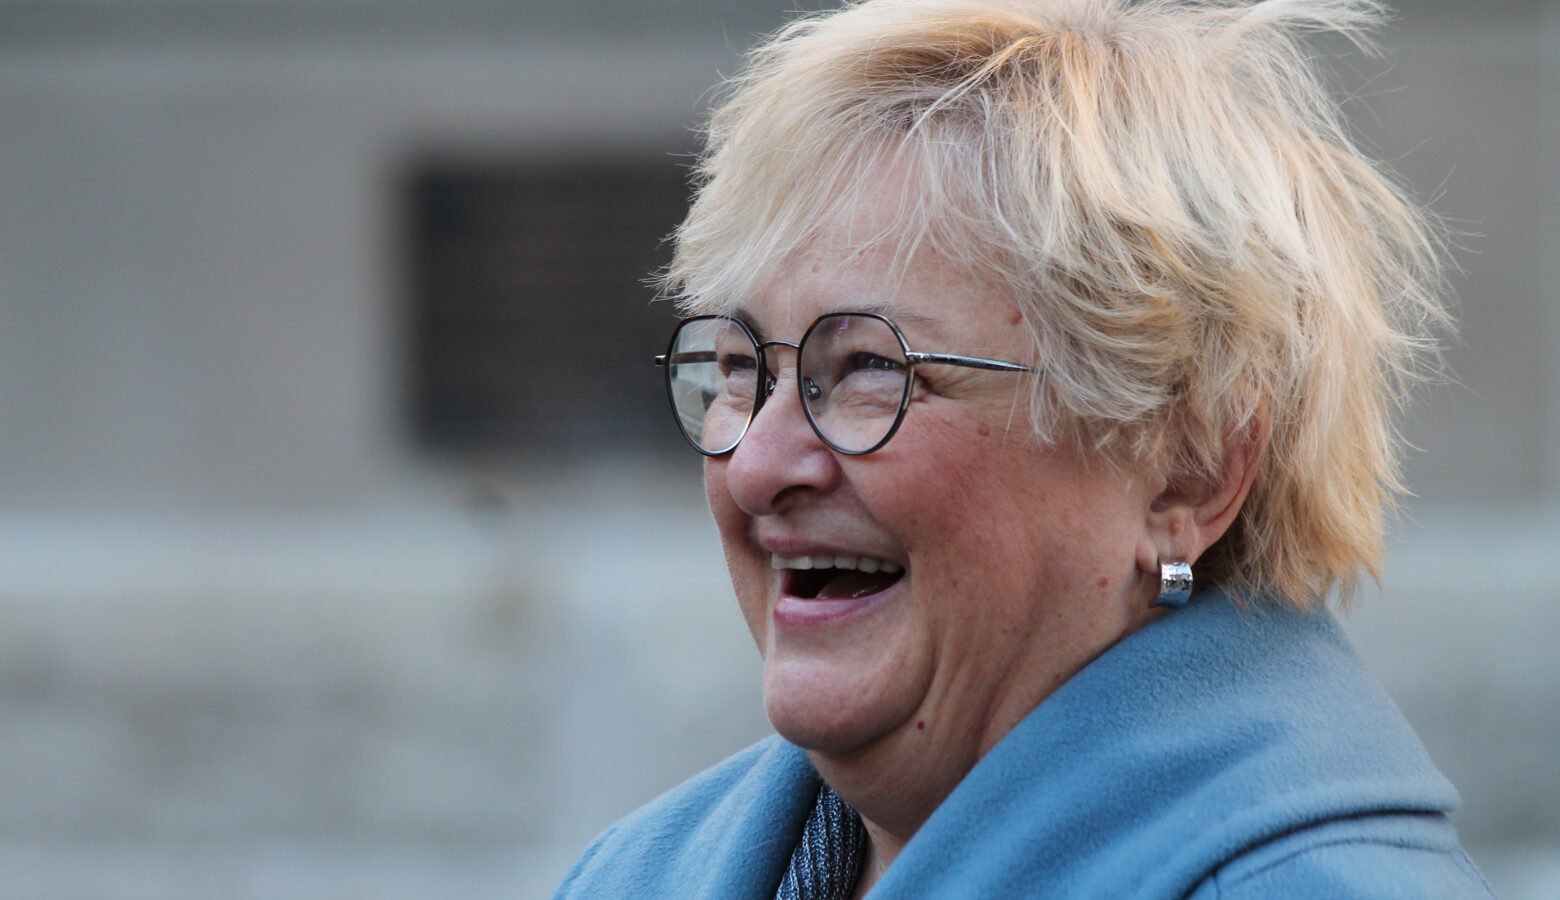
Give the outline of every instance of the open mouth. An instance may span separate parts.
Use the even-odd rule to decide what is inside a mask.
[[[783,571],[781,588],[785,594],[799,598],[824,600],[859,599],[886,590],[905,576],[905,570],[899,563],[870,557],[823,556],[784,557],[772,553],[771,567]]]

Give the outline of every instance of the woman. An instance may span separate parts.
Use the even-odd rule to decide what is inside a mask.
[[[1380,12],[1366,0],[1277,0],[1249,5],[1063,0],[871,0],[794,24],[756,51],[713,117],[698,190],[665,281],[690,315],[661,362],[680,427],[705,459],[706,487],[740,606],[763,658],[765,707],[777,733],[614,826],[574,865],[559,896],[798,897],[1198,897],[1487,896],[1445,817],[1457,798],[1324,611],[1324,600],[1380,566],[1383,509],[1400,490],[1391,411],[1442,313],[1436,299],[1437,245],[1422,215],[1350,142],[1299,38],[1321,28],[1356,37]]]

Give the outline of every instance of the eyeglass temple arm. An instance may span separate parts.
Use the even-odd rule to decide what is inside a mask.
[[[1031,367],[1014,363],[983,358],[943,354],[912,352],[906,355],[910,362],[918,364],[942,364],[995,371],[1030,372],[1036,371]],[[673,362],[680,364],[714,361],[715,354],[708,352],[675,354],[675,360],[667,354],[659,354],[654,357],[654,365],[663,367]]]
[[[707,363],[716,361],[718,355],[712,351],[694,351],[675,354],[659,354],[654,357],[654,365],[663,367],[670,364],[684,365],[694,363],[703,362]]]
[[[1019,364],[983,358],[942,354],[911,352],[906,355],[910,362],[918,364],[942,364],[995,371],[1018,372],[1035,372],[1034,368]]]

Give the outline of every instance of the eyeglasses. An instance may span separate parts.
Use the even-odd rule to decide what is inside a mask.
[[[714,457],[733,451],[779,380],[766,356],[771,347],[788,347],[797,351],[797,384],[805,415],[815,433],[827,446],[842,454],[863,455],[883,447],[901,425],[911,396],[916,365],[931,364],[1020,373],[1036,371],[1028,366],[984,358],[912,352],[898,327],[884,315],[851,312],[826,314],[812,323],[798,343],[776,340],[760,342],[744,322],[725,316],[700,316],[683,320],[674,330],[667,353],[654,359],[664,369],[670,402],[680,430],[700,453]]]

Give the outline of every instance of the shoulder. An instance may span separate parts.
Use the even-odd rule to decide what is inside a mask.
[[[1330,823],[1305,830],[1262,845],[1222,866],[1191,896],[1196,900],[1255,900],[1272,897],[1379,898],[1413,898],[1419,900],[1463,900],[1495,896],[1483,876],[1461,848],[1450,824],[1440,815],[1388,814]]]
[[[1377,897],[1369,891],[1266,888],[1270,884],[1326,885],[1334,873],[1412,885],[1441,878],[1440,866],[1469,869],[1473,886],[1482,884],[1462,855],[1447,817],[1458,800],[1390,699],[1361,664],[1330,616],[1236,604],[1211,592],[1129,636],[1070,679],[993,748],[911,841],[879,886],[897,885],[903,896],[926,896],[930,884],[954,894],[977,878],[988,896],[1184,896],[1201,886],[1199,897]],[[1379,896],[1417,896],[1412,890]]]
[[[609,828],[577,860],[555,894],[555,898],[615,896],[662,896],[664,890],[701,896],[736,895],[768,878],[772,868],[777,882],[817,790],[818,778],[802,750],[773,737],[737,754],[665,794]]]

